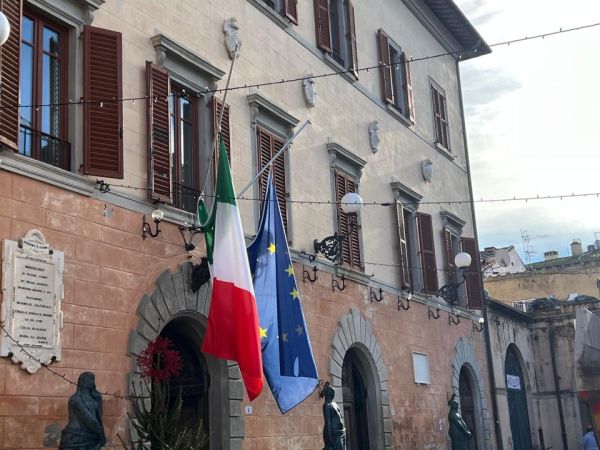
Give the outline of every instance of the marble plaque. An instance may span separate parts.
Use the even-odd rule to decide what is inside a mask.
[[[37,230],[31,230],[19,241],[4,240],[2,258],[2,291],[3,297],[0,320],[4,329],[0,331],[0,356],[10,356],[14,362],[21,363],[21,367],[31,373],[35,373],[43,364],[48,364],[61,358],[61,350],[60,331],[62,327],[61,301],[63,296],[63,288],[64,254],[49,248],[42,233]]]

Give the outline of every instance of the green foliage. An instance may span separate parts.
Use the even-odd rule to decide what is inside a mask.
[[[138,441],[132,444],[131,450],[204,450],[208,444],[208,437],[204,431],[202,420],[194,427],[183,425],[181,420],[182,404],[182,397],[181,386],[178,390],[172,404],[171,394],[168,382],[152,381],[150,385],[144,380],[145,391],[151,394],[145,397],[138,394],[137,390],[142,391],[142,385],[137,389],[133,386],[131,423],[138,435]]]

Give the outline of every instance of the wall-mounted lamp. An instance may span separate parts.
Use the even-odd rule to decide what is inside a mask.
[[[460,271],[462,279],[459,283],[450,283],[443,286],[439,289],[438,295],[451,305],[454,305],[458,300],[458,290],[461,285],[465,283],[466,279],[466,269],[470,266],[471,262],[471,257],[468,253],[463,252],[456,254],[454,261],[456,266]]]
[[[312,268],[313,276],[311,277],[309,272],[306,270],[304,266],[303,267],[303,282],[306,282],[307,280],[311,283],[312,283],[316,282],[318,278],[317,275],[318,268],[315,266]]]
[[[379,295],[377,295],[377,293],[371,289],[370,288],[370,293],[369,298],[370,296],[370,301],[373,302],[375,301],[378,302],[378,303],[383,301],[383,289],[381,288],[380,287],[378,291]]]
[[[160,232],[159,225],[163,218],[165,214],[159,209],[157,209],[152,212],[151,216],[155,224],[155,230],[156,231],[152,232],[150,223],[146,222],[145,215],[143,217],[142,233],[142,237],[144,240],[149,236],[153,238],[157,237]]]
[[[478,319],[477,323],[475,322],[474,321],[472,325],[473,327],[473,331],[482,332],[485,320],[483,317],[482,317]]]
[[[315,253],[320,253],[326,258],[334,263],[341,264],[342,254],[342,243],[348,236],[336,232],[334,235],[326,237],[320,242],[315,239],[314,244]],[[358,226],[356,215],[359,213],[363,206],[363,199],[357,194],[352,192],[344,195],[341,200],[340,205],[343,212],[347,214],[353,214],[350,218],[350,233]]]
[[[428,308],[428,319],[431,320],[432,318],[436,320],[440,318],[440,308],[438,307],[435,308],[435,314],[433,311],[429,306]]]
[[[341,287],[334,275],[332,273],[332,291],[336,292],[335,291],[336,287],[339,291],[343,291],[344,290],[346,286],[345,282],[345,278],[344,274],[342,274],[341,279]]]
[[[458,325],[460,322],[460,316],[455,313],[451,313],[453,314],[449,314],[448,318],[449,326],[456,325]]]
[[[195,248],[195,244],[193,243],[193,239],[195,235],[203,232],[202,228],[196,225],[191,225],[186,223],[184,226],[179,226],[179,230],[183,238],[184,244],[186,251],[193,251]]]
[[[410,302],[412,298],[412,293],[409,291],[408,295],[404,298],[406,301],[406,305],[403,301],[399,295],[397,298],[397,306],[399,312],[401,308],[404,310],[408,310],[410,307]]]

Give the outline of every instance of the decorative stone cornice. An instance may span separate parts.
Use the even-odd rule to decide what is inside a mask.
[[[258,93],[253,93],[247,96],[248,103],[251,109],[251,121],[255,122],[258,115],[263,114],[269,115],[281,122],[285,123],[289,128],[293,128],[299,123],[299,119],[293,116],[280,107],[275,104],[270,100]]]

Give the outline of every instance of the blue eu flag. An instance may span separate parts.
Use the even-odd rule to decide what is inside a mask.
[[[273,182],[270,174],[261,219],[257,236],[248,249],[249,264],[253,275],[254,287],[258,310],[260,333],[264,372],[275,399],[282,413],[285,413],[306,399],[318,387],[318,376],[291,261],[284,228]]]

